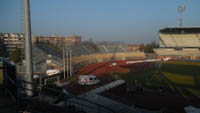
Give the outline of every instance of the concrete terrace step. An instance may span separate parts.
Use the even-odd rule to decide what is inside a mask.
[[[88,94],[86,95],[82,95],[78,97],[82,98],[92,101],[92,102],[97,103],[102,106],[106,106],[105,107],[110,109],[116,113],[153,113],[153,112],[143,109],[137,108],[133,105],[134,106],[129,106],[110,99],[99,95]],[[83,109],[85,110],[89,113],[98,113],[97,111],[88,109]],[[77,100],[70,100],[72,101],[76,101],[77,103]]]
[[[112,88],[120,85],[126,82],[123,80],[118,80],[116,81],[115,81],[100,87],[85,93],[86,94],[91,94],[89,93],[94,94],[96,94],[101,93],[108,90]],[[83,93],[83,95],[84,95],[84,94]]]
[[[68,101],[72,103],[76,106],[79,107],[88,113],[100,113],[98,112],[105,113],[153,113],[153,112],[138,108],[137,108],[133,105],[134,106],[129,106],[125,104],[121,103],[111,99],[98,95],[98,93],[101,93],[112,88],[120,85],[126,82],[123,80],[118,80],[100,87],[96,89],[90,91],[78,96],[77,98],[70,98]],[[56,105],[60,106],[63,106],[64,104],[64,102],[61,102]],[[81,99],[88,100],[88,102],[86,101],[84,101]],[[84,105],[90,107],[83,107]],[[104,107],[99,107],[99,106],[103,106]],[[77,99],[78,98],[80,99]],[[97,104],[94,104],[95,103]]]

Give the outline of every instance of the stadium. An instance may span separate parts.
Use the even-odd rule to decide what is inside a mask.
[[[133,104],[138,107],[142,108],[146,108],[150,110],[156,111],[160,110],[164,112],[184,112],[183,110],[184,106],[192,105],[198,107],[199,103],[199,98],[200,94],[199,87],[199,62],[193,62],[198,61],[200,54],[199,50],[200,44],[199,36],[200,30],[199,28],[166,28],[159,31],[160,43],[160,49],[154,49],[157,58],[161,59],[166,58],[171,58],[171,61],[163,62],[144,62],[146,58],[144,53],[139,53],[135,52],[130,59],[125,51],[122,56],[119,58],[115,57],[121,52],[115,54],[115,55],[111,52],[116,59],[112,59],[111,55],[110,57],[106,57],[105,52],[108,54],[106,51],[101,53],[96,53],[94,57],[92,54],[85,55],[86,59],[82,56],[76,57],[82,60],[78,60],[76,59],[77,63],[87,62],[75,74],[75,77],[80,75],[89,74],[93,74],[97,76],[102,82],[97,85],[86,87],[80,87],[75,83],[64,88],[74,95],[81,95],[87,92],[98,88],[104,86],[109,83],[116,81],[120,79],[124,80],[126,83],[112,88],[108,86],[104,89],[108,89],[99,93],[99,95],[112,99],[124,104],[129,105]],[[137,84],[141,84],[144,88],[142,94],[137,95]],[[137,61],[143,61],[139,63],[128,64],[129,60],[130,62]],[[102,59],[104,60],[95,60],[92,58]],[[112,63],[118,64],[112,67]],[[103,58],[100,57],[102,54]],[[121,57],[124,55],[126,57]],[[76,89],[76,93],[75,90],[72,89]]]
[[[194,105],[192,106],[198,107],[199,103],[200,89],[199,85],[200,81],[199,75],[199,62],[193,62],[198,60],[200,55],[199,52],[199,28],[166,28],[159,31],[160,44],[160,48],[154,49],[155,55],[158,59],[149,59],[147,53],[135,51],[130,51],[127,44],[105,44],[83,43],[67,46],[68,50],[68,56],[71,54],[71,58],[67,56],[64,61],[67,63],[72,62],[66,70],[67,78],[63,80],[63,47],[58,45],[58,47],[49,43],[41,42],[33,45],[33,61],[35,74],[42,75],[42,80],[36,80],[36,82],[41,83],[48,87],[58,83],[59,80],[60,84],[70,83],[61,87],[73,96],[80,97],[87,100],[84,104],[88,103],[88,100],[116,111],[121,110],[120,112],[124,113],[134,111],[144,111],[147,109],[149,110],[145,112],[157,111],[170,112],[183,112],[185,106]],[[89,74],[95,75],[101,82],[99,84],[88,86],[81,86],[76,82],[79,75],[87,75]],[[62,71],[62,73],[51,76],[46,76],[46,69],[58,69]],[[23,63],[16,66],[18,75],[24,75],[26,65]],[[63,101],[57,100],[56,105],[63,106]],[[74,102],[73,98],[69,100],[76,104],[81,101],[79,99]],[[137,91],[138,87],[142,87],[142,92]],[[164,58],[171,58],[170,61],[164,61]],[[124,106],[117,109],[114,106]],[[84,95],[93,95],[93,98]],[[106,100],[99,102],[101,100],[106,98]],[[72,75],[68,76],[70,71]],[[91,109],[83,109],[87,111]],[[103,104],[107,103],[107,105]]]
[[[3,15],[3,22],[6,26],[1,30],[9,32],[7,33],[0,33],[0,93],[0,112],[11,113],[113,113],[200,113],[200,27],[183,27],[183,14],[186,8],[184,4],[179,4],[178,0],[171,2],[147,2],[131,1],[110,2],[104,1],[98,2],[92,1],[85,1],[81,4],[69,1],[43,2],[24,0],[23,9],[20,5],[20,9],[24,10],[23,18],[18,24],[24,24],[24,33],[9,33],[11,31],[23,32],[18,29],[19,25],[15,24],[16,20],[16,15]],[[178,11],[180,18],[180,27],[168,27],[157,31],[158,26],[163,26],[172,24],[173,19],[177,19],[174,13],[170,13],[178,5]],[[5,14],[19,14],[16,6],[15,3],[5,2]],[[198,25],[197,17],[193,10],[188,10],[187,17],[192,19],[184,19],[189,24]],[[153,37],[155,31],[158,32],[159,39],[151,42],[149,42]],[[188,6],[198,10],[198,3],[187,3]],[[52,33],[57,33],[50,36],[44,36],[42,35]],[[14,6],[11,10],[17,11],[12,13],[8,6]],[[32,31],[40,34],[33,36]],[[32,22],[35,27],[30,27]],[[29,11],[33,8],[33,14]],[[86,40],[81,40],[83,36]],[[7,18],[15,19],[13,21]],[[159,40],[159,44],[155,43]],[[99,42],[94,42],[93,39]],[[72,33],[79,33],[77,35]]]
[[[165,28],[160,30],[159,32],[160,48],[158,49],[154,49],[154,51],[158,57],[159,58],[169,57],[173,59],[194,59],[192,60],[200,59],[200,29],[199,27],[195,27],[187,28],[182,27],[180,28]]]
[[[183,108],[186,106],[191,105],[195,106],[199,104],[199,95],[200,97],[199,83],[200,79],[198,73],[200,73],[199,68],[199,62],[193,62],[198,61],[200,54],[200,42],[199,40],[200,28],[166,28],[159,31],[160,48],[154,48],[155,55],[157,59],[148,59],[148,54],[136,51],[130,51],[127,44],[104,44],[84,43],[68,46],[68,49],[71,49],[71,58],[66,56],[65,62],[71,63],[70,67],[66,68],[67,79],[60,81],[62,85],[67,81],[71,84],[61,87],[71,94],[80,97],[90,99],[96,103],[100,103],[94,98],[92,100],[90,96],[83,96],[87,94],[93,94],[94,91],[96,96],[100,99],[107,98],[107,102],[114,100],[126,106],[133,105],[141,110],[147,109],[152,111],[179,112],[183,112]],[[40,43],[33,45],[34,70],[36,70],[37,74],[42,74],[46,80],[45,85],[50,85],[58,80],[57,76],[63,79],[63,55],[62,46],[55,46],[48,43]],[[79,75],[88,75],[90,74],[94,75],[101,81],[99,84],[88,86],[81,86],[76,82]],[[60,69],[62,72],[54,77],[56,81],[54,81],[45,75],[47,69]],[[23,72],[25,70],[24,66],[17,66],[18,72]],[[143,87],[143,92],[138,94],[137,87]],[[170,61],[164,61],[163,58],[171,58]],[[68,74],[70,73],[72,68],[72,76]],[[57,103],[62,105],[63,101]],[[110,104],[106,107],[109,107],[113,104]],[[125,110],[124,112],[129,112]]]

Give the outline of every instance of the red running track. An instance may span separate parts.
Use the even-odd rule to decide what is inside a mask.
[[[136,71],[141,71],[146,67],[148,67],[148,64],[143,63],[133,64],[126,64],[127,61],[123,60],[120,60],[116,61],[105,62],[94,64],[90,64],[80,69],[75,76],[76,78],[80,75],[83,75],[92,74],[96,76],[100,79],[101,82],[99,84],[88,86],[82,86],[78,85],[78,83],[73,84],[66,86],[66,88],[71,94],[78,95],[88,91],[92,89],[94,89],[109,83],[116,80],[114,78],[112,75],[114,72],[120,72],[127,73],[134,69]],[[116,63],[117,65],[112,66],[113,63]],[[132,59],[131,61],[133,61]]]
[[[77,74],[76,75],[76,76],[83,75],[92,74],[97,76],[98,77],[108,75],[112,75],[113,72],[118,72],[127,73],[134,69],[136,71],[141,71],[146,67],[148,67],[148,65],[144,63],[130,64],[126,64],[127,61],[125,60],[118,60],[118,61],[102,62],[103,63],[91,64],[86,66],[79,70]],[[116,65],[113,65],[111,64],[116,63]],[[133,61],[132,59],[131,61]]]

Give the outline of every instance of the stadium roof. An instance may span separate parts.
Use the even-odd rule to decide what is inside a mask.
[[[196,33],[200,33],[200,27],[175,27],[171,28],[165,28],[160,30],[159,32],[161,33],[168,34],[172,33],[177,34],[185,34]]]

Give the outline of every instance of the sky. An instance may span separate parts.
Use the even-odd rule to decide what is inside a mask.
[[[179,14],[177,10],[179,5],[185,5],[186,9],[183,15],[183,26],[187,27],[196,26],[196,27],[200,26],[200,10],[199,3],[200,5],[200,0],[30,0],[31,12],[31,24],[32,34],[39,34],[43,35],[48,36],[55,34],[59,36],[66,36],[72,34],[82,35],[84,41],[85,40],[91,39],[94,41],[122,41],[130,43],[148,43],[152,41],[159,41],[158,35],[158,31],[166,27],[177,27],[179,24]],[[23,4],[23,0],[0,0],[0,32],[4,33],[5,32],[23,32],[23,23],[24,19]]]

